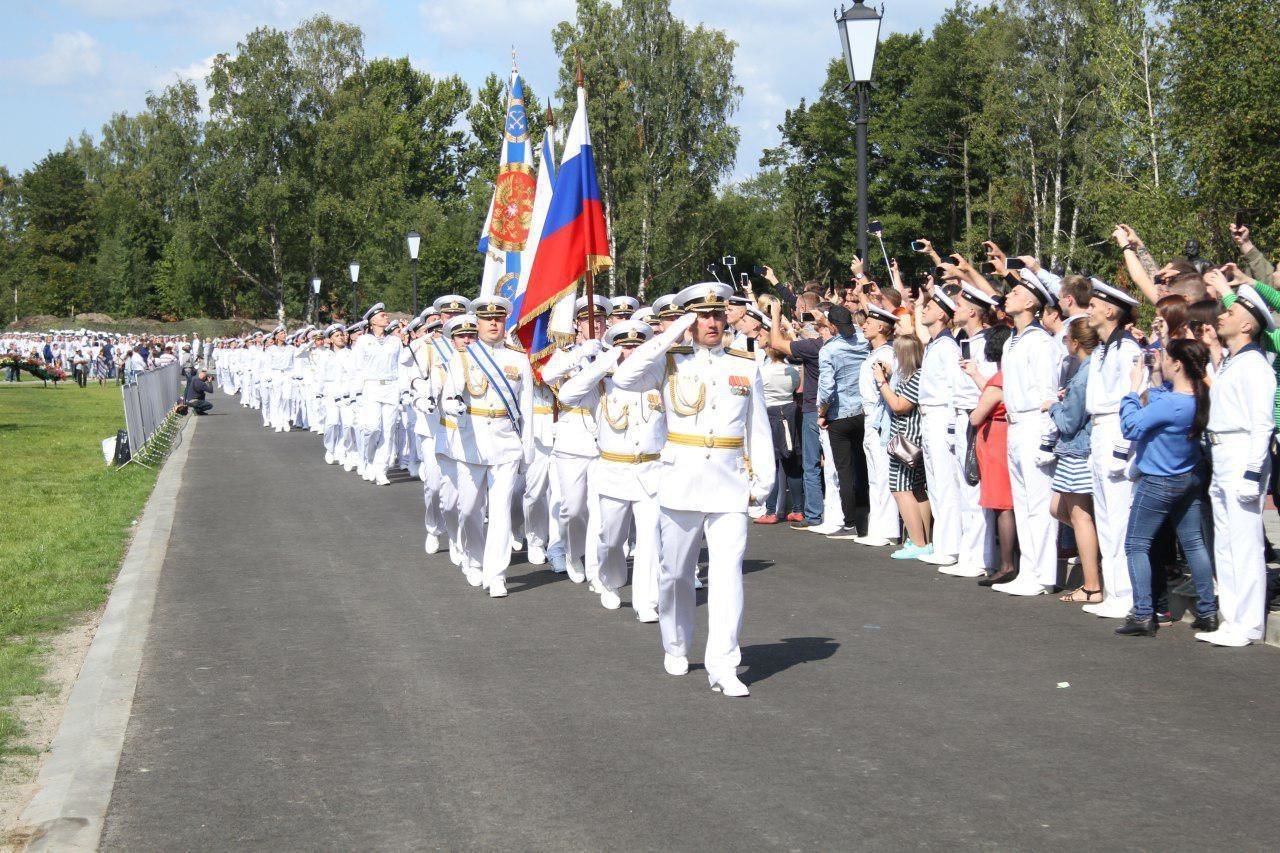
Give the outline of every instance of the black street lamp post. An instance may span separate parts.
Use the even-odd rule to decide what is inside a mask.
[[[360,313],[358,308],[357,293],[357,285],[360,269],[360,262],[352,260],[348,264],[351,283],[352,285],[352,321],[354,324]]]
[[[854,5],[847,10],[843,8],[835,17],[841,39],[845,61],[855,95],[857,112],[856,118],[858,232],[859,255],[865,261],[867,257],[868,193],[867,182],[867,132],[869,96],[883,8],[880,13],[866,6],[863,0],[854,0]]]
[[[406,236],[406,242],[412,266],[412,309],[415,316],[418,312],[418,257],[421,237],[416,230],[410,230]]]

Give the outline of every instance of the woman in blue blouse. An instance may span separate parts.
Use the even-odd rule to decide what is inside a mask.
[[[1205,469],[1200,439],[1209,418],[1209,395],[1205,380],[1208,351],[1199,341],[1174,338],[1161,352],[1152,352],[1151,386],[1144,399],[1139,395],[1145,385],[1143,360],[1136,361],[1131,376],[1131,391],[1121,402],[1120,417],[1124,437],[1132,442],[1136,467],[1140,474],[1133,495],[1125,547],[1134,598],[1133,609],[1117,634],[1131,636],[1154,636],[1158,628],[1153,605],[1153,582],[1162,587],[1164,576],[1153,577],[1149,552],[1153,540],[1167,519],[1176,530],[1198,593],[1197,616],[1193,630],[1215,630],[1216,616],[1212,564],[1203,537],[1202,493]]]

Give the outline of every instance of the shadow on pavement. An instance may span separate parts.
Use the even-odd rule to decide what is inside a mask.
[[[742,657],[748,668],[743,675],[743,681],[749,684],[764,680],[793,666],[828,659],[836,653],[841,644],[828,637],[791,637],[776,643],[754,645],[743,647]]]

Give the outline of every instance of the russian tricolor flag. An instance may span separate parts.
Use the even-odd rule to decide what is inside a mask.
[[[533,322],[563,297],[576,291],[577,282],[588,270],[593,274],[613,265],[609,250],[607,227],[599,191],[588,126],[585,91],[580,85],[577,91],[577,109],[567,136],[560,165],[556,173],[554,190],[529,271],[518,314],[517,327],[521,328]]]

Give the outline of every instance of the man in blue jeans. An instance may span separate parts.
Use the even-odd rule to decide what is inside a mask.
[[[819,352],[832,335],[830,326],[816,305],[816,294],[801,293],[797,303],[797,318],[802,334],[811,329],[818,336],[787,340],[781,333],[781,305],[775,304],[771,307],[770,347],[784,353],[801,364],[803,369],[802,418],[801,438],[804,491],[804,518],[791,526],[796,529],[816,527],[822,523],[824,506],[824,489],[821,458],[820,432],[818,422],[817,397],[819,378]]]

